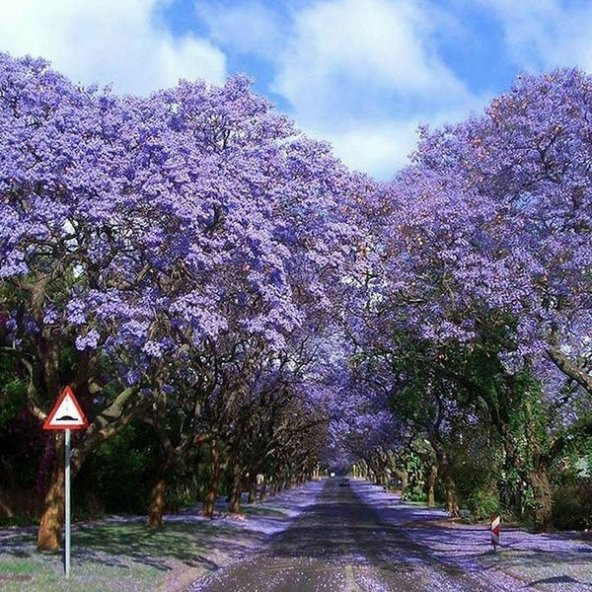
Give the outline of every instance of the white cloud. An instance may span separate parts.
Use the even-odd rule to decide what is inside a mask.
[[[590,41],[592,34],[592,3],[563,3],[558,0],[523,0],[519,2],[512,0],[499,0],[493,4],[482,0],[483,5],[497,16],[503,26],[505,41],[511,57],[515,63],[524,68],[536,71],[563,66],[577,66],[592,72],[592,48]]]
[[[341,130],[316,129],[312,131],[312,136],[332,142],[336,155],[350,168],[370,173],[376,178],[384,180],[392,178],[396,172],[409,163],[409,157],[417,147],[420,125],[427,125],[432,129],[448,123],[455,123],[464,120],[469,114],[480,112],[492,97],[485,95],[468,98],[447,109],[435,109],[432,113],[415,114],[403,119],[385,117],[376,121],[352,122]]]
[[[429,46],[430,28],[426,23],[431,22],[418,3],[405,0],[323,0],[296,14],[294,35],[280,59],[280,72],[276,81],[276,88],[295,103],[304,102],[319,87],[342,82],[364,84],[373,88],[418,94],[436,91],[457,94],[465,89]]]
[[[0,10],[0,50],[17,55],[31,54],[49,59],[56,68],[74,80],[84,83],[113,84],[115,90],[120,92],[146,94],[153,90],[174,85],[179,78],[203,78],[210,82],[222,83],[225,76],[225,55],[208,41],[193,35],[173,37],[156,17],[155,11],[164,5],[163,0],[2,0]]]
[[[433,5],[419,0],[318,0],[295,14],[292,30],[283,50],[273,57],[277,70],[273,90],[287,99],[300,126],[314,135],[332,141],[336,154],[352,167],[366,171],[380,178],[389,177],[407,162],[407,156],[415,146],[418,123],[437,124],[447,120],[466,116],[473,107],[483,105],[483,99],[472,95],[438,54],[434,38],[438,27],[451,24],[449,17],[440,15]]]
[[[113,84],[116,91],[146,94],[152,90],[174,85],[178,78],[205,78],[208,82],[222,83],[226,72],[226,58],[220,47],[232,54],[253,55],[269,64],[274,80],[270,90],[281,96],[298,125],[313,136],[332,141],[337,155],[351,166],[385,179],[402,166],[415,145],[417,125],[423,123],[436,124],[465,117],[471,109],[482,107],[484,100],[471,94],[438,53],[436,40],[443,35],[459,35],[454,18],[439,11],[431,0],[307,0],[302,2],[269,4],[261,0],[236,0],[222,3],[215,0],[195,0],[196,15],[208,30],[208,39],[195,34],[173,35],[158,16],[173,0],[0,0],[0,51],[43,56],[73,80],[85,83]],[[552,6],[555,0],[542,0]]]
[[[244,53],[249,53],[266,57],[272,55],[282,43],[281,34],[282,24],[277,13],[269,7],[257,0],[249,0],[230,6],[221,4],[214,0],[197,0],[196,5],[196,12],[198,16],[208,27],[210,37],[223,46]]]
[[[395,172],[407,164],[407,158],[412,152],[416,146],[418,138],[417,121],[402,121],[400,122],[387,122],[380,124],[362,124],[358,126],[349,128],[342,132],[337,132],[330,135],[312,134],[332,143],[335,155],[339,157],[346,165],[353,169],[372,173],[376,178],[383,179],[391,178]]]

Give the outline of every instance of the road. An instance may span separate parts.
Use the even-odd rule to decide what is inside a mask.
[[[412,542],[405,534],[403,525],[396,526],[384,522],[373,508],[361,500],[349,484],[344,484],[338,479],[328,479],[316,502],[304,511],[287,530],[275,536],[262,551],[216,572],[203,581],[197,582],[190,588],[191,592],[429,592],[493,592],[493,588],[477,580],[475,576],[434,560],[424,548]]]

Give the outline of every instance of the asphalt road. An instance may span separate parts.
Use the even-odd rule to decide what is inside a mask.
[[[193,592],[417,592],[423,591],[494,592],[492,588],[479,581],[474,575],[438,562],[429,556],[426,550],[406,537],[404,527],[385,523],[373,508],[362,501],[349,485],[340,486],[340,479],[328,479],[315,504],[306,509],[288,529],[274,537],[262,551],[216,572],[203,581],[197,582],[189,589]]]

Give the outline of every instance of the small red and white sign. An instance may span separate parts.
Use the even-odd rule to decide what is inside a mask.
[[[62,392],[55,405],[43,424],[43,429],[48,430],[73,430],[86,428],[88,425],[88,421],[77,400],[71,388],[68,386]]]
[[[500,520],[501,522],[500,516],[492,516],[491,523],[491,540],[494,550],[499,543],[500,537]]]

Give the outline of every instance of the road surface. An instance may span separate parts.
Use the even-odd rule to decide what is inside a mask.
[[[436,561],[421,547],[405,536],[404,525],[395,526],[384,522],[373,508],[361,500],[349,484],[339,479],[328,479],[315,504],[306,509],[287,530],[275,536],[261,552],[218,571],[189,587],[191,592],[425,592],[493,592],[494,588],[477,579],[475,575]]]

